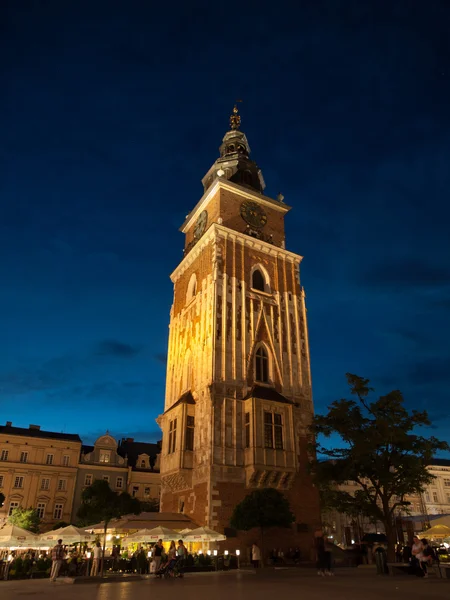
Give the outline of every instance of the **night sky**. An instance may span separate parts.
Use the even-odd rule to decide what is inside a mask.
[[[242,126],[267,184],[267,196],[282,192],[293,209],[286,218],[287,248],[304,256],[301,275],[307,294],[315,407],[321,413],[329,402],[346,394],[346,371],[369,377],[379,393],[401,388],[410,408],[428,409],[435,426],[427,431],[450,441],[450,249],[449,238],[450,68],[449,1],[327,1],[218,3],[130,1],[1,1],[0,10],[0,422],[77,433],[88,443],[105,431],[151,441],[160,439],[155,417],[163,411],[168,323],[173,291],[169,276],[182,257],[183,235],[177,230],[202,195],[201,179],[216,158],[234,100],[241,97]]]

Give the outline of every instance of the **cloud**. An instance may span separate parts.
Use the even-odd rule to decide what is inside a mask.
[[[108,356],[120,358],[130,358],[139,355],[142,351],[142,346],[136,346],[113,339],[103,340],[97,344],[96,350],[96,354],[100,356]]]
[[[407,258],[394,261],[386,260],[370,267],[362,272],[359,279],[360,283],[374,287],[386,288],[392,291],[410,288],[434,288],[450,285],[450,269],[446,267],[442,267],[426,263],[418,259]]]

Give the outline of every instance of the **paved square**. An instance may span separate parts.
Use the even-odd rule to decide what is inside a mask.
[[[314,571],[301,569],[277,570],[269,569],[255,573],[238,572],[188,575],[184,579],[172,580],[151,579],[144,581],[123,583],[70,585],[59,582],[53,584],[46,580],[14,582],[0,582],[0,600],[10,600],[29,597],[36,600],[165,600],[169,597],[178,597],[184,600],[273,600],[279,598],[318,600],[387,600],[405,600],[442,599],[450,597],[450,580],[434,579],[423,580],[410,577],[378,577],[372,572],[361,572],[356,569],[337,570],[335,577],[321,578]]]

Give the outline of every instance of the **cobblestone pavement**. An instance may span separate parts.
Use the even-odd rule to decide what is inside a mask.
[[[175,594],[184,600],[251,600],[255,597],[259,600],[274,600],[274,596],[282,598],[317,600],[378,600],[414,600],[450,598],[450,580],[429,579],[425,580],[408,577],[378,577],[372,572],[361,573],[356,570],[338,570],[335,577],[321,578],[314,571],[301,569],[277,570],[268,569],[263,572],[237,572],[187,575],[184,579],[170,580],[149,579],[145,581],[96,584],[71,585],[59,581],[53,584],[49,580],[0,582],[0,600],[9,600],[29,597],[32,600],[164,600]]]

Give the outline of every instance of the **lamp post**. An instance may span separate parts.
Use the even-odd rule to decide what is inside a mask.
[[[240,569],[240,551],[238,548],[236,551],[237,563],[238,569]]]
[[[89,550],[86,555],[87,557],[87,564],[86,575],[89,576],[90,576],[90,571],[89,567],[91,555],[91,553]]]

